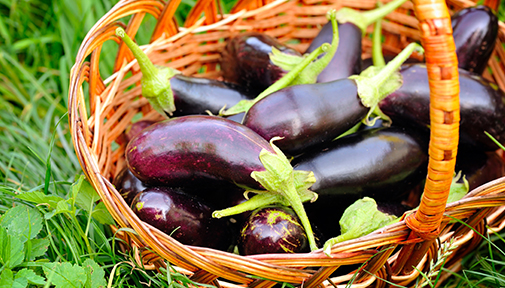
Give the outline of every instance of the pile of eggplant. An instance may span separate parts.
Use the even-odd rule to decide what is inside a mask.
[[[265,34],[254,32],[239,34],[228,40],[220,62],[223,81],[184,76],[174,69],[154,66],[140,48],[119,28],[116,32],[132,51],[142,70],[142,92],[153,108],[169,118],[160,122],[140,121],[133,123],[121,138],[128,143],[125,154],[127,166],[113,179],[113,184],[140,219],[185,244],[212,248],[246,255],[268,253],[297,253],[313,251],[345,230],[368,230],[348,224],[359,225],[357,218],[341,219],[348,215],[361,218],[362,222],[373,222],[368,213],[345,210],[357,203],[374,204],[379,211],[396,217],[418,206],[427,168],[429,133],[429,87],[425,65],[421,63],[404,63],[420,45],[413,43],[385,65],[367,66],[361,56],[361,39],[364,29],[406,1],[394,0],[370,14],[346,9],[328,11],[328,20],[305,53],[299,53]],[[494,152],[505,139],[505,93],[481,76],[493,49],[498,29],[498,19],[488,7],[478,6],[459,11],[452,18],[454,36],[460,68],[461,132],[459,152],[456,167],[467,190],[504,175],[504,161]]]

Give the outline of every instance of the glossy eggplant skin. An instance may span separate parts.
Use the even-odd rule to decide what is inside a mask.
[[[472,149],[463,149],[458,151],[458,154],[456,160],[455,172],[461,172],[465,177],[468,182],[470,191],[482,185],[505,175],[505,162],[499,155],[494,152],[488,152]],[[460,179],[460,183],[464,180]]]
[[[456,48],[456,53],[458,60],[458,67],[471,72],[482,74],[494,49],[499,29],[497,16],[493,12],[491,8],[480,4],[479,6],[463,9],[454,14],[451,18],[454,40]]]
[[[362,70],[362,60],[361,56],[362,46],[362,32],[357,26],[349,22],[341,24],[341,23],[338,24],[340,43],[334,56],[326,68],[318,75],[317,82],[319,83],[332,81],[349,77],[349,76],[359,74]],[[310,53],[316,49],[324,43],[332,43],[333,31],[331,22],[327,22],[322,28],[316,37],[312,41],[305,53]]]
[[[155,123],[155,121],[147,120],[142,120],[135,122],[128,126],[125,131],[124,133],[127,143],[144,129]]]
[[[113,184],[121,195],[125,200],[128,205],[130,205],[137,194],[143,191],[148,186],[145,184],[132,174],[128,167],[124,167],[120,172],[114,179]]]
[[[272,37],[260,32],[247,32],[241,33],[234,37],[228,40],[227,44],[222,54],[221,62],[220,62],[223,78],[228,81],[238,84],[254,94],[258,95],[288,72],[273,64],[270,60],[269,55],[274,47],[285,53],[295,55],[301,55],[299,52],[282,44]]]
[[[230,247],[232,240],[226,219],[217,219],[212,217],[213,208],[201,200],[176,189],[165,187],[153,187],[146,189],[135,197],[131,206],[134,213],[143,221],[157,228],[182,243],[188,245],[207,247],[226,251]]]
[[[501,143],[505,143],[505,97],[505,93],[478,75],[459,68],[460,98],[460,144],[473,146],[487,150],[495,150],[499,148],[483,131],[488,132]],[[429,101],[430,93],[426,66],[422,64],[403,65],[400,71],[403,78],[403,84],[400,88],[384,99],[379,104],[380,109],[393,120],[403,125],[407,123],[426,129],[430,123],[429,112]]]
[[[173,113],[173,117],[188,115],[208,115],[207,110],[213,114],[217,115],[223,107],[232,107],[241,100],[252,99],[258,95],[250,93],[240,86],[235,84],[211,79],[191,77],[178,74],[169,80],[174,97],[174,102],[176,109]]]
[[[252,171],[264,171],[265,169],[259,159],[260,150],[264,149],[273,153],[272,149],[267,141],[253,131],[241,124],[217,116],[192,115],[173,118],[156,123],[131,140],[126,149],[126,155],[127,165],[134,175],[147,184],[163,183],[173,185],[202,178],[215,179],[220,179],[248,186],[252,188],[261,189],[260,185],[250,175]]]
[[[292,163],[295,170],[306,170],[314,172],[316,181],[310,189],[318,194],[318,198],[315,202],[304,204],[309,218],[315,225],[319,227],[323,235],[337,236],[339,232],[338,222],[344,210],[357,200],[367,196],[373,198],[378,202],[389,201],[389,202],[400,201],[404,195],[423,180],[426,174],[427,168],[428,134],[402,127],[384,127],[360,131],[338,139],[326,145],[322,148],[308,152],[293,159]]]
[[[330,82],[296,85],[285,88],[273,93],[259,101],[249,109],[242,123],[269,141],[274,136],[279,136],[284,138],[275,142],[278,147],[286,153],[294,156],[313,146],[320,145],[325,142],[331,141],[342,133],[351,128],[365,117],[368,111],[359,98],[355,80],[342,79]]]
[[[242,227],[237,245],[239,254],[244,255],[248,255],[272,253],[301,253],[310,251],[306,234],[297,216],[291,208],[283,206],[269,206],[254,210]]]

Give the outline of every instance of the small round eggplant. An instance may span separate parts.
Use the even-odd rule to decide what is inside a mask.
[[[495,150],[499,148],[484,132],[486,131],[501,143],[505,143],[505,97],[505,93],[483,78],[474,73],[459,69],[460,99],[460,144],[474,146],[488,150]],[[421,64],[404,65],[400,71],[403,79],[403,84],[400,88],[384,99],[379,104],[380,110],[394,121],[404,124],[409,123],[428,129],[430,122],[429,106],[430,92],[426,66]]]
[[[114,179],[113,184],[121,195],[125,200],[128,205],[130,205],[137,194],[143,191],[148,186],[145,184],[132,174],[128,167],[124,167],[120,172]]]
[[[275,82],[287,73],[287,71],[273,64],[270,59],[269,53],[272,53],[272,47],[276,48],[280,51],[287,54],[301,56],[299,52],[282,44],[272,37],[260,32],[249,32],[239,34],[229,40],[222,54],[221,67],[223,78],[227,81],[234,82],[245,88],[252,93],[258,95]]]
[[[259,158],[260,150],[265,149],[273,153],[272,149],[267,141],[248,128],[236,122],[215,116],[193,115],[169,119],[157,123],[151,126],[131,141],[126,150],[126,160],[131,171],[142,181],[146,183],[163,183],[174,185],[201,178],[222,179],[257,189],[261,189],[260,185],[250,176],[252,171],[261,171],[265,170]]]
[[[368,196],[379,202],[388,201],[400,201],[403,196],[424,179],[426,172],[428,144],[429,134],[401,127],[386,127],[360,131],[338,139],[330,143],[294,158],[292,162],[295,170],[311,169],[317,180],[310,189],[318,194],[318,200],[312,203],[305,203],[305,209],[309,218],[321,230],[322,234],[330,237],[338,234],[338,220],[346,208],[359,199]]]
[[[241,255],[249,255],[271,253],[296,253],[309,252],[309,246],[306,234],[295,213],[291,208],[284,206],[270,206],[265,208],[255,209],[245,223],[241,231],[237,246],[238,250]]]
[[[214,208],[204,203],[202,200],[171,188],[165,187],[152,187],[145,190],[136,196],[131,205],[133,212],[143,221],[157,228],[182,243],[188,245],[206,247],[227,251],[232,243],[232,237],[228,229],[226,220],[213,218],[211,215]]]
[[[453,32],[453,36],[456,48],[456,53],[458,60],[458,67],[471,72],[482,74],[494,49],[499,29],[497,17],[489,7],[480,4],[479,6],[463,9],[454,14],[451,18]]]

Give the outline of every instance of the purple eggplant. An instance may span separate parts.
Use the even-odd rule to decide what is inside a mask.
[[[126,142],[127,143],[144,129],[155,123],[155,121],[147,120],[140,120],[129,125],[126,129],[124,133],[124,135]]]
[[[505,165],[504,161],[500,156],[493,152],[487,152],[479,150],[466,148],[459,151],[456,160],[455,172],[461,171],[462,176],[464,176],[468,182],[469,190],[470,191],[482,185],[505,175]],[[463,181],[460,178],[460,183]]]
[[[291,165],[286,157],[279,149],[245,126],[228,119],[215,116],[191,115],[167,120],[154,124],[130,141],[126,149],[126,158],[129,169],[142,181],[149,184],[167,184],[172,185],[200,179],[220,179],[232,182],[254,192],[262,191],[244,203],[222,210],[213,212],[213,216],[220,217],[234,215],[273,203],[279,203],[292,206],[301,220],[307,232],[312,249],[317,249],[309,221],[305,214],[302,203],[313,199],[317,196],[308,189],[313,182],[310,171],[300,171],[294,172]],[[248,208],[239,211],[244,207]]]
[[[164,183],[172,185],[201,178],[222,179],[258,189],[263,188],[250,175],[252,171],[263,171],[264,168],[258,157],[262,149],[273,152],[268,142],[251,130],[237,122],[214,116],[194,115],[169,119],[156,123],[145,130],[130,142],[126,149],[126,157],[129,168],[142,182],[157,184]]]
[[[259,94],[275,82],[285,75],[287,71],[273,64],[270,59],[269,54],[272,53],[272,47],[276,48],[280,51],[287,54],[300,56],[301,54],[295,50],[287,46],[282,44],[274,38],[263,33],[256,32],[241,33],[230,39],[222,53],[222,58],[220,64],[224,80],[236,83],[255,94]]]
[[[479,6],[463,9],[454,14],[451,18],[454,40],[456,48],[456,53],[458,60],[458,67],[471,72],[482,74],[494,49],[499,29],[497,17],[489,7],[480,4]]]
[[[362,32],[360,28],[349,22],[345,23],[340,23],[338,27],[340,42],[339,46],[332,60],[324,70],[320,72],[317,78],[317,83],[328,82],[349,77],[349,76],[359,74],[362,70],[362,60],[361,56],[362,44]],[[327,22],[322,28],[318,34],[313,40],[305,52],[306,53],[311,53],[316,48],[325,43],[330,43],[333,30],[330,22]]]
[[[130,205],[137,194],[138,194],[148,187],[134,175],[131,172],[128,167],[124,167],[120,172],[114,179],[113,183],[117,190],[125,200],[128,205]]]
[[[273,93],[255,103],[247,112],[242,123],[269,141],[275,136],[284,137],[275,143],[281,150],[291,155],[297,155],[310,147],[331,141],[365,119],[371,108],[377,105],[378,101],[402,85],[396,70],[401,64],[412,52],[418,46],[414,43],[410,45],[376,75],[366,75],[368,70],[363,72],[361,76],[337,80],[330,82],[290,86]],[[372,87],[380,87],[378,90]]]
[[[460,144],[488,150],[495,150],[499,147],[483,132],[488,132],[501,143],[505,143],[505,97],[505,93],[483,78],[476,74],[459,69],[460,99]],[[430,92],[426,66],[422,64],[404,65],[400,71],[403,78],[403,86],[384,99],[379,104],[380,109],[394,121],[404,124],[408,123],[427,129],[430,123],[429,112],[429,104]]]
[[[233,106],[242,100],[253,99],[258,94],[252,94],[236,84],[210,79],[184,76],[179,73],[169,80],[174,99],[175,109],[172,116],[199,115],[207,115],[209,112],[216,115],[224,108]]]
[[[305,207],[308,216],[315,225],[320,228],[323,235],[331,236],[338,235],[338,227],[337,222],[345,208],[367,195],[379,202],[390,201],[400,201],[404,195],[423,180],[426,174],[428,143],[429,135],[422,131],[414,130],[403,127],[385,127],[381,128],[360,131],[338,139],[330,143],[294,158],[292,162],[294,169],[310,169],[314,174],[317,180],[310,189],[318,194],[318,200],[312,203],[306,203]]]
[[[117,28],[116,33],[130,49],[137,60],[142,72],[142,94],[149,102],[154,109],[163,115],[174,116],[201,114],[218,114],[222,108],[233,106],[242,100],[254,98],[258,94],[253,94],[235,84],[210,79],[182,76],[178,70],[167,67],[159,68],[153,65],[147,56],[131,39],[122,28]]]
[[[339,41],[339,46],[332,59],[325,69],[320,72],[317,78],[317,83],[328,82],[349,77],[349,76],[359,74],[362,70],[362,60],[361,56],[362,48],[362,36],[368,26],[373,23],[382,18],[405,2],[405,0],[392,1],[376,9],[364,12],[359,12],[348,10],[349,8],[342,9],[337,13]],[[325,43],[331,43],[333,30],[330,22],[328,22],[322,28],[318,34],[312,41],[305,53],[310,53],[316,48]]]
[[[307,237],[303,228],[297,216],[291,208],[284,206],[270,206],[254,210],[245,223],[241,230],[237,246],[238,250],[241,255],[249,255],[271,253],[301,253],[310,251]]]
[[[188,245],[207,247],[227,251],[232,243],[233,238],[230,233],[226,220],[213,218],[211,215],[214,208],[208,205],[202,200],[175,189],[166,187],[153,187],[146,189],[135,197],[131,205],[133,212],[143,221],[157,228],[182,243]]]

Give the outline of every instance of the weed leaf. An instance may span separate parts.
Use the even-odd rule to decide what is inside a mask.
[[[100,199],[99,195],[89,182],[86,179],[84,175],[81,175],[76,184],[72,188],[72,193],[75,198],[76,204],[79,208],[83,209],[89,213],[91,213],[95,202]]]
[[[51,210],[55,209],[59,201],[64,200],[63,198],[55,195],[46,195],[43,193],[39,191],[35,191],[31,192],[26,192],[15,196],[19,199],[30,202],[35,203],[39,205],[45,205]]]
[[[50,244],[50,243],[49,239],[45,238],[41,238],[43,239],[33,239],[29,241],[31,241],[31,245],[30,258],[27,260],[33,260],[38,257],[43,256],[46,252]]]
[[[28,240],[35,238],[42,228],[43,226],[42,217],[41,213],[37,210],[33,208],[29,207],[25,205],[18,205],[8,210],[0,219],[0,226],[6,228],[8,234],[14,236],[19,237],[23,244]]]
[[[47,279],[51,281],[51,284],[55,285],[56,288],[69,288],[73,287],[77,288],[84,287],[86,276],[84,269],[76,264],[72,265],[71,263],[66,262],[64,263],[49,263],[43,266],[44,271]]]
[[[23,250],[24,247],[23,244],[18,237],[12,236],[8,234],[5,227],[0,226],[0,264],[4,266],[4,268],[13,268],[21,264],[23,261],[25,254]]]
[[[88,288],[92,288],[105,287],[107,284],[105,278],[105,272],[102,267],[99,266],[95,261],[91,259],[87,259],[83,264],[83,267],[86,272],[87,280],[85,287]]]
[[[114,219],[106,208],[105,204],[103,202],[99,202],[101,203],[98,203],[93,211],[92,217],[100,223],[104,225],[114,225],[115,223]]]
[[[23,269],[17,272],[15,278],[18,279],[22,279],[22,278],[26,279],[29,284],[38,285],[45,285],[46,283],[45,279],[41,276],[37,275],[34,271],[26,268]]]

